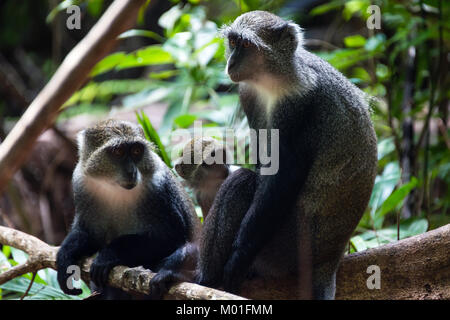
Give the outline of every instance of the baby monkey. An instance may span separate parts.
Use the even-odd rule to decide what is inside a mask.
[[[230,165],[226,163],[229,155],[226,149],[222,143],[210,137],[203,137],[201,138],[195,138],[189,141],[184,147],[182,151],[182,156],[175,162],[175,170],[186,182],[186,183],[194,192],[196,200],[202,211],[203,217],[205,219],[213,203],[215,197],[220,187],[229,174],[235,171],[238,167]]]

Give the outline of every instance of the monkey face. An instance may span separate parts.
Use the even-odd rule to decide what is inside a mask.
[[[231,33],[228,39],[228,49],[229,55],[228,55],[226,71],[233,82],[239,82],[252,79],[257,75],[258,71],[262,69],[264,65],[263,55],[251,41],[240,36],[234,33]]]
[[[128,190],[132,189],[138,185],[142,178],[142,174],[140,169],[142,160],[145,155],[146,148],[144,144],[140,142],[122,142],[112,144],[98,150],[91,155],[86,164],[86,174],[93,177],[100,178],[113,184],[117,184],[123,188]]]
[[[121,186],[126,189],[131,189],[135,187],[141,179],[140,174],[138,167],[139,163],[142,159],[144,151],[144,145],[138,142],[132,143],[124,143],[114,146],[107,148],[106,151],[112,162],[116,167],[117,172],[116,177],[116,182]]]
[[[198,186],[213,178],[219,178],[226,177],[229,171],[228,165],[226,165],[227,154],[222,143],[212,138],[207,137],[203,137],[200,139],[193,139],[187,143],[183,149],[181,157],[175,162],[175,171],[192,187]]]
[[[227,60],[227,72],[233,82],[251,81],[257,81],[261,74],[269,74],[277,76],[282,76],[289,71],[293,64],[294,54],[298,46],[302,44],[303,37],[299,26],[289,21],[285,21],[279,17],[270,13],[262,11],[252,11],[239,16],[232,24],[221,28],[221,34],[227,41],[227,48],[226,52]]]
[[[118,185],[123,188],[129,190],[137,186],[142,181],[142,175],[150,174],[153,163],[150,156],[149,145],[138,127],[131,123],[110,121],[88,129],[81,136],[79,140],[80,154],[85,154],[80,159],[84,173],[88,176],[93,177],[114,185]],[[89,149],[89,153],[84,151]]]

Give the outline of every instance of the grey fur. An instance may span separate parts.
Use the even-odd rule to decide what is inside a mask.
[[[227,156],[226,150],[224,146],[213,138],[206,137],[198,140],[193,139],[187,143],[183,149],[181,158],[176,161],[175,168],[176,172],[185,180],[187,184],[194,192],[198,204],[202,210],[203,218],[206,218],[214,200],[216,194],[224,180],[227,178],[231,171],[230,166],[226,164]],[[195,163],[196,158],[200,159],[200,163]]]
[[[67,287],[67,267],[77,263],[81,258],[98,253],[91,266],[90,275],[94,283],[100,286],[104,298],[124,298],[106,285],[111,268],[119,264],[131,266],[141,265],[159,273],[150,282],[150,297],[159,299],[171,283],[184,276],[182,272],[185,265],[196,259],[196,247],[191,244],[197,237],[199,224],[193,205],[184,189],[170,170],[156,154],[145,138],[141,128],[129,122],[109,120],[82,132],[78,137],[79,147],[79,161],[74,171],[72,180],[76,212],[72,228],[57,254],[58,281],[62,289],[69,294],[80,294],[81,290]]]
[[[79,155],[79,161],[74,171],[72,181],[77,212],[74,222],[74,227],[80,223],[88,227],[100,242],[107,244],[112,239],[124,234],[137,233],[147,230],[149,226],[155,226],[165,219],[166,212],[154,211],[148,214],[151,208],[142,207],[160,192],[161,182],[173,184],[175,189],[179,192],[192,215],[189,224],[189,230],[193,231],[193,227],[197,224],[192,203],[182,187],[169,169],[153,150],[153,145],[146,140],[141,128],[131,123],[123,121],[108,120],[92,128],[87,129],[81,132]],[[94,194],[86,186],[87,179],[91,178],[106,179],[113,179],[109,181],[105,180],[106,185],[111,183],[111,187],[122,178],[118,165],[106,155],[106,148],[124,142],[133,142],[138,141],[146,145],[142,160],[138,163],[138,169],[142,180],[136,188],[141,188],[141,190],[124,190],[119,184],[115,186],[126,198],[137,192],[136,201],[121,203],[120,202],[108,203]],[[189,234],[190,238],[195,234]]]
[[[303,48],[301,28],[268,12],[254,11],[242,15],[221,31],[224,37],[234,36],[238,45],[244,38],[253,45],[243,50],[239,58],[233,58],[234,48],[227,48],[228,65],[227,70],[232,80],[239,83],[240,102],[248,118],[250,127],[256,129],[280,128],[280,145],[291,152],[280,155],[281,166],[301,166],[306,159],[312,159],[306,178],[296,183],[302,186],[296,198],[293,212],[274,219],[273,234],[265,238],[264,243],[253,260],[252,269],[258,276],[271,277],[294,275],[299,278],[299,298],[334,299],[336,270],[350,237],[368,204],[376,174],[377,164],[377,149],[376,136],[370,117],[369,107],[364,94],[338,71],[326,62]],[[200,278],[212,283],[221,279],[221,273],[230,254],[246,245],[240,239],[252,240],[252,232],[259,232],[243,224],[242,202],[253,201],[247,192],[226,192],[225,187],[234,187],[253,192],[243,180],[230,185],[226,179],[205,222],[202,234],[199,269]],[[282,190],[288,193],[294,186],[277,185],[272,191]],[[279,228],[275,227],[277,219],[283,219]]]

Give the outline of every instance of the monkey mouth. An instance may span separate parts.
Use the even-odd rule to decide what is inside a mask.
[[[135,186],[136,188],[137,182],[135,181],[131,181],[133,182],[125,182],[119,183],[120,186],[125,189],[130,190],[134,188]]]
[[[228,70],[228,75],[232,81],[236,83],[240,81],[241,80],[239,76],[239,72],[234,72],[230,70]]]

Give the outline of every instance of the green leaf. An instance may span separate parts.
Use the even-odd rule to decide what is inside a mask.
[[[359,236],[355,236],[350,239],[350,241],[352,246],[354,246],[355,250],[359,252],[360,251],[366,250],[368,248],[364,240]]]
[[[142,91],[135,94],[126,96],[123,100],[123,106],[126,108],[136,108],[151,104],[162,100],[168,96],[172,90],[172,88],[168,86],[164,87],[160,87],[156,89],[150,88],[152,89]]]
[[[159,45],[152,45],[145,48],[141,49],[129,54],[123,59],[119,63],[115,68],[119,70],[127,68],[144,66],[151,65],[168,64],[173,62],[171,55],[167,52]]]
[[[158,21],[158,23],[161,27],[170,31],[173,29],[176,22],[181,16],[182,15],[182,11],[178,5],[177,6],[173,6],[170,10],[161,15],[161,16]]]
[[[395,150],[394,138],[393,137],[389,137],[378,142],[378,147],[377,145],[378,153],[378,160],[382,159],[383,158]]]
[[[155,40],[160,42],[164,42],[165,40],[166,39],[155,32],[147,30],[131,29],[119,35],[118,39],[123,39],[127,38],[140,36],[143,37],[151,38]]]
[[[181,115],[176,118],[175,117],[174,123],[181,128],[187,128],[192,125],[197,118],[195,115],[187,114],[183,114],[185,115]]]
[[[24,251],[14,248],[15,247],[11,247],[11,250],[12,256],[15,262],[19,263],[17,264],[22,264],[26,262],[28,258],[28,253],[27,255]]]
[[[353,36],[348,36],[344,38],[344,43],[346,46],[347,47],[361,47],[365,45],[366,41],[366,40],[363,36],[359,35],[351,35]]]
[[[105,1],[101,0],[90,0],[88,1],[87,10],[91,16],[95,17],[99,17],[102,11],[103,3]]]
[[[332,52],[323,52],[317,53],[319,56],[326,60],[336,68],[341,71],[345,70],[349,67],[354,65],[359,62],[367,59],[368,55],[366,51],[362,48],[347,48],[345,49],[339,49]]]
[[[171,162],[167,154],[164,146],[162,143],[158,134],[152,125],[149,118],[148,118],[144,112],[145,111],[142,111],[140,116],[138,112],[136,112],[136,115],[139,123],[143,128],[146,138],[157,146],[157,148],[156,152],[166,164],[170,169],[171,167]]]
[[[370,214],[373,219],[377,210],[391,194],[398,182],[400,178],[400,170],[399,166],[397,162],[391,162],[386,165],[382,174],[376,177],[374,186],[370,200],[369,205],[371,209]],[[377,223],[376,221],[373,222]]]
[[[407,229],[406,234],[408,236],[413,236],[424,233],[428,230],[428,221],[425,219],[419,219],[412,222],[411,223]]]
[[[375,215],[377,220],[378,219],[384,216],[389,212],[395,209],[399,204],[403,202],[403,201],[413,188],[417,186],[418,180],[414,177],[412,177],[411,181],[403,185],[397,189],[385,200],[380,208]]]
[[[79,300],[82,298],[78,296],[73,296],[64,294],[61,289],[54,288],[50,286],[34,282],[30,289],[28,296],[24,299],[29,300],[56,300],[54,299],[63,300]],[[0,286],[1,289],[21,293],[21,294],[25,293],[30,283],[30,279],[23,277],[18,277],[7,282],[1,285]]]
[[[362,0],[350,0],[352,1],[347,1],[345,4],[344,10],[343,10],[342,14],[345,20],[348,21],[355,13],[359,13],[363,12],[364,8],[367,7],[367,2]]]
[[[367,39],[366,42],[364,46],[365,50],[370,52],[378,50],[382,50],[384,48],[384,44],[386,41],[386,37],[384,34],[380,33],[379,33],[374,36]]]
[[[51,10],[46,19],[46,23],[49,24],[51,23],[59,12],[65,10],[72,5],[76,5],[79,4],[80,1],[74,0],[65,0],[60,3],[54,8]]]
[[[149,75],[150,78],[155,79],[166,79],[177,75],[180,73],[179,70],[164,70],[166,71],[156,72],[151,72]]]
[[[309,15],[313,16],[320,15],[335,9],[339,8],[344,5],[345,1],[346,0],[338,0],[336,1],[331,1],[324,4],[316,7],[309,12]]]
[[[5,257],[9,257],[9,256],[11,252],[11,247],[6,245],[3,245],[3,247],[2,252]]]
[[[363,68],[361,67],[357,67],[355,68],[354,68],[352,73],[352,77],[359,79],[362,81],[366,82],[370,82],[371,80],[371,78],[367,71]]]
[[[388,80],[390,73],[389,69],[386,65],[379,63],[376,66],[376,74],[377,78],[381,81],[386,80]]]
[[[124,52],[116,52],[106,57],[96,64],[90,74],[91,78],[99,74],[109,71],[113,69],[124,59],[125,59],[126,55]]]

